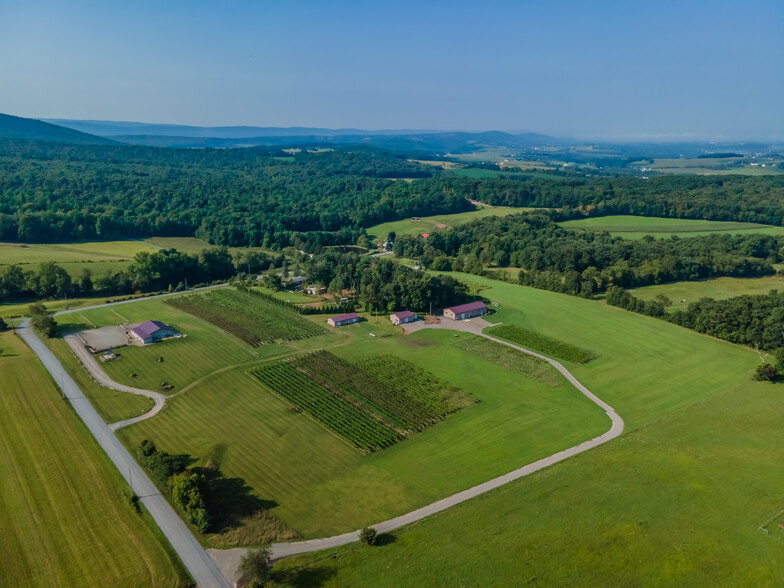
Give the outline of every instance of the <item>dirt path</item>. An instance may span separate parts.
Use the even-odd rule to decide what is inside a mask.
[[[604,402],[584,386],[559,362],[540,354],[482,333],[482,329],[492,324],[482,318],[455,321],[442,317],[439,324],[426,324],[422,320],[402,326],[407,334],[425,329],[445,329],[462,332],[469,332],[515,349],[546,361],[562,374],[575,388],[605,411],[611,423],[609,430],[599,436],[524,466],[513,471],[408,513],[374,525],[375,529],[380,533],[390,532],[403,526],[423,519],[497,488],[601,445],[623,434],[624,422],[611,406]],[[271,546],[273,559],[279,559],[293,555],[332,548],[359,541],[359,530],[325,538],[288,543],[276,543]],[[237,579],[236,569],[247,549],[237,548],[227,550],[207,549],[208,553],[225,577],[232,581]]]
[[[109,377],[93,356],[85,347],[77,335],[69,334],[64,337],[67,344],[91,376],[95,380],[102,386],[119,391],[148,397],[154,401],[154,407],[147,412],[134,418],[109,424],[109,428],[114,431],[126,426],[148,419],[156,415],[164,408],[167,397],[163,394],[149,390],[141,389],[123,385],[116,382]]]

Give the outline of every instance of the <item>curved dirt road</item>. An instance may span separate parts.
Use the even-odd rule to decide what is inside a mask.
[[[388,532],[430,516],[504,485],[601,445],[623,434],[624,422],[611,406],[599,398],[583,385],[558,361],[516,345],[482,333],[482,329],[490,324],[483,320],[461,321],[450,321],[443,319],[441,324],[430,325],[420,322],[404,326],[407,334],[421,329],[432,328],[469,332],[544,360],[555,368],[579,391],[603,410],[611,421],[610,429],[601,435],[517,469],[509,473],[460,492],[421,508],[372,526],[380,533]],[[273,559],[279,559],[293,555],[322,550],[351,543],[359,540],[359,530],[325,538],[287,543],[276,543],[271,546]],[[209,554],[227,578],[237,579],[236,569],[247,549],[236,548],[228,550],[208,549]]]
[[[147,419],[156,415],[164,408],[167,397],[161,393],[127,386],[117,383],[108,376],[92,355],[84,346],[76,335],[71,334],[64,337],[65,341],[87,371],[101,386],[123,392],[148,397],[154,401],[154,406],[148,411],[136,417],[122,421],[117,422],[107,425],[113,431]]]

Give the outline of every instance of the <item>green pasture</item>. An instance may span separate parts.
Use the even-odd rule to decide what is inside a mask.
[[[779,165],[782,161],[774,159],[753,160],[748,158],[710,158],[688,159],[657,159],[651,164],[641,164],[659,173],[678,174],[721,175],[775,175],[784,173],[784,169]],[[742,162],[741,167],[733,167],[721,169],[729,164]],[[759,165],[749,165],[753,162]]]
[[[449,331],[428,331],[406,336],[383,316],[337,330],[334,336],[317,338],[335,354],[352,362],[374,353],[392,353],[475,395],[481,403],[464,408],[440,423],[392,447],[364,456],[304,414],[290,412],[289,406],[239,368],[216,373],[174,398],[160,416],[122,430],[119,435],[131,447],[148,437],[166,451],[188,453],[204,463],[213,458],[227,475],[243,478],[262,499],[274,501],[273,513],[307,538],[345,531],[395,516],[504,473],[605,431],[610,423],[604,414],[569,385],[552,387],[471,354],[452,344],[457,338]],[[474,337],[460,333],[459,338]],[[221,537],[212,540],[221,545]]]
[[[256,349],[217,329],[202,319],[176,309],[159,298],[87,311],[68,315],[68,320],[74,322],[73,330],[128,323],[139,323],[148,320],[159,320],[172,326],[186,336],[145,346],[127,346],[119,349],[122,358],[102,365],[108,375],[118,382],[132,386],[159,391],[161,382],[165,381],[174,386],[173,393],[180,391],[183,387],[216,370],[257,360],[261,354],[275,352],[275,345]]]
[[[44,301],[45,306],[52,312],[57,312],[65,310],[101,304],[123,298],[128,296],[110,296],[108,297],[99,297],[85,298],[48,300]],[[0,317],[6,318],[11,317],[19,317],[28,315],[28,308],[32,301],[25,302],[8,302],[0,303]]]
[[[670,414],[605,445],[393,533],[383,545],[372,548],[358,544],[283,560],[274,567],[275,586],[299,586],[301,577],[323,587],[474,586],[728,586],[778,586],[784,584],[784,570],[780,565],[783,544],[779,538],[762,532],[757,528],[784,507],[784,473],[779,465],[784,458],[784,414],[781,385],[740,383],[688,408]]]
[[[278,585],[296,585],[297,577],[317,578],[326,586],[476,585],[501,586],[524,584],[593,586],[599,584],[636,585],[641,577],[659,585],[779,585],[784,575],[777,565],[783,544],[756,529],[784,506],[784,474],[777,465],[784,456],[782,386],[750,382],[749,373],[760,360],[753,351],[709,338],[662,321],[577,298],[461,274],[453,275],[489,286],[482,294],[500,305],[492,320],[523,327],[599,353],[599,357],[583,365],[566,365],[586,386],[617,409],[626,422],[625,435],[605,445],[394,533],[394,538],[381,547],[352,546],[282,561],[275,568]]]
[[[784,235],[784,227],[751,223],[647,217],[628,215],[613,215],[560,222],[560,226],[570,229],[579,229],[602,232],[607,231],[614,236],[618,236],[628,239],[639,239],[646,235],[657,237],[669,237],[675,235],[680,237],[703,236],[715,233]]]
[[[482,218],[490,216],[505,216],[535,210],[531,208],[505,207],[497,207],[485,206],[472,211],[452,214],[421,217],[416,221],[409,219],[384,223],[367,228],[367,233],[379,240],[385,239],[388,234],[393,231],[398,235],[415,235],[432,232],[437,230],[460,225]]]
[[[138,515],[130,505],[125,483],[88,431],[60,395],[48,374],[26,346],[9,331],[0,335],[2,385],[0,389],[0,445],[3,449],[3,463],[0,478],[0,534],[3,538],[3,556],[0,560],[0,583],[10,586],[182,586],[187,584],[187,575],[147,515]]]
[[[784,292],[784,276],[775,275],[759,278],[736,278],[724,277],[707,280],[677,282],[643,287],[629,290],[633,295],[644,300],[651,300],[660,295],[664,295],[670,298],[672,305],[668,311],[685,310],[689,303],[695,302],[702,298],[725,299],[743,295],[760,295],[765,294],[774,289]]]
[[[38,264],[48,261],[60,263],[69,262],[93,262],[126,261],[131,260],[136,253],[153,249],[144,242],[135,240],[123,241],[85,242],[57,244],[38,244],[0,243],[0,265],[25,264]]]

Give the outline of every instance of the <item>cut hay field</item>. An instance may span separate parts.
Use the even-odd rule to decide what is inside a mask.
[[[670,159],[657,159],[651,164],[646,165],[658,173],[678,174],[723,175],[777,175],[784,172],[780,164],[781,160],[773,159],[754,160],[747,158],[736,158]],[[742,162],[741,167],[730,167],[726,169],[721,169],[725,165]],[[751,162],[755,162],[759,165],[751,166]],[[761,167],[764,162],[765,167]]]
[[[182,586],[188,583],[185,572],[146,515],[140,516],[130,506],[124,483],[108,459],[75,414],[62,399],[47,373],[27,347],[10,332],[0,335],[2,386],[0,390],[0,447],[4,448],[0,480],[0,534],[3,539],[3,556],[0,560],[0,583],[10,586]]]
[[[453,342],[474,336],[440,331],[427,331],[404,337],[384,316],[344,329],[323,341],[334,354],[353,363],[376,353],[390,353],[477,397],[481,402],[461,409],[438,423],[386,449],[364,455],[306,415],[290,411],[288,404],[238,368],[213,375],[169,402],[166,411],[154,418],[121,430],[119,436],[131,447],[148,437],[166,451],[189,453],[203,464],[212,458],[227,475],[243,478],[261,498],[278,504],[270,511],[307,538],[347,531],[407,512],[604,432],[610,425],[604,413],[569,385],[551,387],[464,351]]]
[[[459,225],[490,216],[505,216],[537,209],[529,208],[505,207],[495,207],[485,206],[472,211],[460,213],[422,217],[415,221],[410,219],[385,223],[366,228],[367,234],[381,240],[385,239],[388,234],[393,231],[399,235],[414,235],[432,232],[436,230]]]
[[[756,529],[784,506],[784,474],[777,465],[784,457],[782,386],[750,382],[749,373],[759,361],[755,353],[663,322],[585,300],[488,280],[484,295],[501,304],[495,320],[524,327],[601,354],[597,359],[569,369],[595,393],[615,407],[627,422],[626,434],[609,443],[394,533],[394,538],[377,549],[359,545],[284,560],[274,567],[278,586],[294,585],[289,578],[306,577],[320,578],[325,586],[484,585],[639,585],[641,580],[654,585],[781,585],[784,573],[779,565],[782,543]]]
[[[784,292],[784,276],[774,275],[760,278],[736,278],[724,277],[707,280],[679,282],[649,286],[628,290],[634,295],[644,300],[651,300],[660,295],[664,295],[670,298],[672,305],[668,311],[685,310],[689,303],[695,302],[704,297],[716,299],[724,299],[744,295],[758,295],[765,294],[774,289]]]
[[[597,231],[607,231],[614,236],[618,236],[628,239],[639,239],[646,235],[662,238],[676,235],[680,237],[703,236],[715,233],[784,235],[784,227],[751,223],[747,223],[716,221],[635,216],[631,215],[613,215],[615,216],[596,217],[562,222],[558,224],[564,228]]]

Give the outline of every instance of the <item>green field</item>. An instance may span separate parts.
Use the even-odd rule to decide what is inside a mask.
[[[670,298],[672,305],[668,311],[685,310],[689,303],[695,302],[704,297],[716,299],[724,299],[744,295],[760,295],[765,294],[774,289],[784,292],[784,276],[775,275],[758,278],[736,278],[724,277],[707,280],[678,282],[644,287],[628,290],[635,296],[644,300],[651,300],[660,295],[664,295]]]
[[[290,411],[290,404],[267,391],[241,368],[216,372],[170,400],[165,411],[155,418],[121,430],[119,435],[130,447],[149,437],[163,450],[192,454],[203,464],[213,459],[227,475],[243,478],[261,498],[278,504],[270,511],[304,536],[311,537],[340,532],[398,515],[604,432],[610,423],[602,412],[569,385],[548,386],[472,354],[452,344],[456,339],[452,333],[432,330],[405,337],[383,316],[337,330],[331,337],[315,337],[296,343],[329,345],[330,352],[351,362],[381,353],[392,354],[473,395],[481,401],[450,415],[447,419],[379,452],[363,455],[306,415]],[[291,344],[275,346],[281,352],[300,352]],[[216,331],[213,341],[229,337]],[[224,544],[219,536],[212,543]]]
[[[784,474],[778,466],[784,455],[783,409],[780,386],[749,382],[749,372],[760,361],[753,351],[718,341],[666,323],[585,300],[489,280],[484,295],[502,304],[494,320],[523,327],[599,353],[599,358],[570,369],[591,390],[615,407],[625,420],[627,434],[607,444],[394,533],[394,540],[377,549],[358,545],[286,560],[276,566],[278,585],[295,585],[298,577],[318,578],[325,586],[580,585],[639,585],[640,578],[657,585],[781,585],[784,572],[778,565],[783,544],[756,529],[784,506]],[[476,281],[483,278],[454,275]]]
[[[501,207],[495,207],[485,206],[469,212],[422,217],[415,221],[410,219],[385,223],[366,228],[368,235],[383,241],[389,233],[394,231],[398,235],[416,235],[463,224],[482,218],[490,216],[505,216],[535,210],[531,208]]]
[[[657,159],[651,164],[642,164],[659,173],[678,174],[721,175],[776,175],[784,172],[781,166],[781,160],[766,158],[759,160],[752,160],[748,158],[736,158]],[[730,167],[726,169],[721,169],[725,165],[742,162],[741,167]],[[751,166],[752,161],[759,165]]]
[[[61,398],[51,379],[26,346],[11,333],[0,334],[2,386],[0,390],[0,445],[3,449],[3,463],[0,478],[0,534],[3,538],[3,556],[0,560],[0,584],[11,586],[172,586],[186,585],[186,577],[178,560],[164,547],[158,531],[145,515],[141,516],[130,507],[125,484],[108,459],[75,414]]]
[[[570,229],[580,229],[594,231],[607,231],[614,236],[618,236],[628,239],[639,239],[646,235],[657,237],[669,237],[675,235],[680,237],[703,236],[715,233],[744,234],[753,234],[784,235],[784,227],[751,223],[747,223],[651,217],[618,215],[614,216],[597,217],[561,222],[560,226]]]

